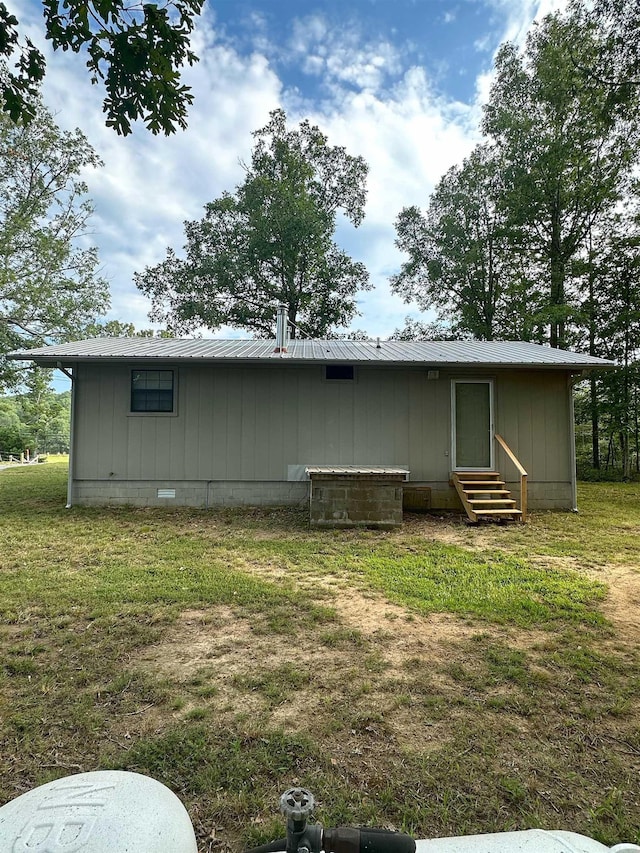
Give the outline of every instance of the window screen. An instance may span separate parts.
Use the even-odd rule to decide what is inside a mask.
[[[354,365],[335,364],[333,365],[326,365],[325,370],[325,376],[326,380],[354,380]]]
[[[174,412],[174,370],[133,370],[131,376],[131,412]]]

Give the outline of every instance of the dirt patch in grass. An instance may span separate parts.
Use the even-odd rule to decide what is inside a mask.
[[[263,625],[226,606],[184,611],[158,643],[150,646],[132,663],[171,682],[184,704],[173,713],[183,727],[208,718],[213,730],[227,729],[252,742],[281,731],[288,738],[310,739],[318,751],[311,776],[297,776],[326,798],[333,822],[360,821],[370,802],[375,804],[377,823],[389,802],[389,825],[415,827],[419,837],[473,832],[482,813],[485,830],[563,825],[606,840],[636,837],[633,775],[640,770],[638,721],[638,661],[612,648],[606,636],[552,632],[492,626],[447,614],[416,616],[374,594],[351,588],[332,603],[337,617],[318,626],[299,625],[294,633],[265,632]],[[396,807],[409,777],[416,787],[434,785],[431,804],[399,819]],[[341,787],[358,793],[358,817],[332,798]],[[581,782],[569,799],[563,780],[568,772]],[[267,798],[260,820],[268,821],[273,806]],[[438,793],[445,778],[451,790],[443,800]],[[134,769],[154,769],[136,763]]]
[[[640,571],[637,566],[612,566],[599,573],[592,575],[600,580],[604,579],[608,586],[608,594],[602,606],[602,610],[615,627],[616,642],[636,646],[640,643]]]
[[[582,566],[580,559],[576,557],[547,555],[533,557],[529,560],[537,565],[582,572],[597,581],[607,584],[607,594],[600,606],[604,615],[613,627],[617,645],[637,646],[640,642],[640,566],[636,565],[612,564],[596,568]]]
[[[468,688],[457,680],[455,666],[463,667],[469,658],[469,644],[487,636],[485,628],[448,614],[414,615],[376,595],[351,589],[333,602],[338,619],[315,629],[289,633],[262,633],[262,626],[226,607],[184,611],[159,644],[146,648],[136,663],[168,679],[188,696],[177,715],[191,714],[195,705],[210,708],[218,717],[233,718],[239,715],[259,714],[266,724],[295,732],[304,731],[310,721],[331,740],[331,731],[378,734],[381,726],[388,741],[428,749],[431,743],[447,740],[438,719],[441,700],[459,698]],[[543,631],[493,630],[492,637],[515,649],[530,649],[549,637]]]
[[[640,539],[638,545],[638,562],[629,564],[612,562],[594,566],[577,554],[528,554],[529,562],[538,566],[564,570],[581,572],[596,580],[608,584],[608,593],[601,606],[602,613],[613,625],[617,643],[637,647],[640,643]],[[429,541],[460,546],[477,551],[486,551],[496,547],[497,540],[501,549],[508,552],[522,549],[522,535],[529,535],[529,530],[518,525],[507,525],[503,527],[492,524],[476,527],[467,525],[462,516],[451,514],[442,516],[410,514],[405,516],[404,530],[411,535],[423,537]],[[544,513],[534,517],[533,525],[559,523],[576,517],[564,514]]]
[[[259,659],[273,667],[287,663],[308,663],[310,668],[324,667],[325,674],[329,659],[337,655],[343,665],[352,661],[354,648],[364,655],[364,637],[368,648],[377,648],[391,666],[400,669],[410,659],[418,656],[429,660],[434,665],[445,660],[449,654],[448,643],[469,637],[479,632],[477,628],[447,614],[436,615],[426,618],[408,615],[406,610],[374,595],[365,595],[353,589],[332,604],[339,615],[339,629],[326,628],[294,639],[289,634],[260,636],[249,619],[237,616],[230,608],[217,607],[209,610],[185,610],[163,642],[145,651],[142,661],[166,675],[183,681],[204,667],[213,667],[228,679],[244,672]]]

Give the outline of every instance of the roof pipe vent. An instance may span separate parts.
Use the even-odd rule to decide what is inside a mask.
[[[288,334],[287,311],[287,304],[280,304],[277,306],[276,319],[276,343],[274,351],[276,353],[287,353]]]

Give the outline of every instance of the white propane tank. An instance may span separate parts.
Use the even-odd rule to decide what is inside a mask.
[[[0,808],[0,850],[4,853],[197,853],[196,839],[186,810],[176,795],[156,780],[139,774],[120,771],[96,771],[70,776],[44,785],[22,795]]]
[[[640,852],[640,847],[634,844],[620,844],[610,848],[590,838],[568,831],[551,831],[532,829],[522,831],[420,840],[416,841],[416,853],[627,853]]]

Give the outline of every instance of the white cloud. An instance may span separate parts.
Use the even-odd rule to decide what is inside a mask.
[[[325,41],[327,37],[329,27],[328,23],[323,16],[317,14],[315,15],[310,15],[303,19],[295,19],[293,23],[292,32],[289,42],[289,46],[292,52],[301,55],[307,54],[316,47],[323,50],[322,45]]]
[[[347,21],[339,28],[330,25],[324,17],[316,14],[294,20],[292,28],[292,34],[282,55],[284,60],[301,62],[304,73],[322,78],[325,85],[330,89],[337,84],[347,84],[359,90],[377,91],[391,78],[401,73],[403,66],[401,55],[397,47],[388,40],[378,39],[374,41],[365,40],[357,21]]]
[[[497,11],[506,17],[506,25],[501,41],[512,41],[519,45],[523,45],[533,20],[539,20],[550,13],[567,8],[569,0],[487,0],[490,6],[494,7]]]
[[[353,92],[347,89],[334,92],[335,101],[310,117],[327,135],[331,144],[345,145],[349,153],[363,156],[370,166],[366,218],[357,232],[346,221],[339,224],[338,241],[354,257],[367,265],[375,290],[365,295],[359,304],[363,317],[354,320],[354,326],[367,330],[371,336],[387,337],[397,327],[402,325],[407,313],[419,314],[390,292],[388,277],[398,271],[403,258],[394,245],[394,222],[402,207],[410,205],[426,206],[430,192],[446,170],[469,154],[476,141],[477,114],[475,108],[460,104],[446,103],[434,95],[423,68],[410,68],[390,91],[376,95],[370,92]]]
[[[483,36],[475,40],[473,44],[475,50],[479,52],[486,52],[490,47],[493,41],[493,39],[490,33],[488,33]]]

